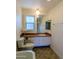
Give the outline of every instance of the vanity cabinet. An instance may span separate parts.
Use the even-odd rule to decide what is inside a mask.
[[[35,37],[33,38],[32,39],[32,40],[34,44],[35,47],[42,46],[46,46],[50,45],[50,41],[51,43],[50,39],[51,41],[50,37]]]
[[[50,45],[51,41],[51,34],[49,33],[29,33],[23,32],[20,37],[24,37],[32,40],[33,43],[35,47],[42,46],[46,46]]]

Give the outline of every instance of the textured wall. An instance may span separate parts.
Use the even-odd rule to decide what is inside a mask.
[[[63,4],[62,2],[58,4],[49,14],[51,18],[53,19],[52,30],[51,30],[53,37],[52,38],[52,42],[51,46],[53,50],[57,53],[60,58],[63,59],[63,6],[62,8]],[[53,17],[54,18],[52,18],[52,17]],[[54,25],[53,26],[53,24],[54,24]]]
[[[51,48],[53,49],[60,58],[61,59],[63,59],[63,2],[61,2],[57,5],[46,14],[48,15],[44,17],[43,20],[42,24],[43,28],[44,33],[45,32],[48,32],[52,34]],[[45,23],[47,20],[51,20],[52,24],[51,22],[51,30],[46,30],[45,27]]]

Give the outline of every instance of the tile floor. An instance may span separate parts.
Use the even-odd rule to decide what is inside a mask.
[[[33,49],[35,51],[36,55],[36,59],[60,59],[58,57],[53,50],[49,47],[37,47]]]

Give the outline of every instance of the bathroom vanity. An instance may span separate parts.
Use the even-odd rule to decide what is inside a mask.
[[[44,46],[49,46],[51,41],[50,37],[46,37],[42,36],[44,37],[33,37],[32,39],[35,47]]]
[[[32,41],[35,47],[44,46],[49,46],[51,42],[51,34],[47,33],[29,33],[23,32],[21,35],[21,37],[24,37],[29,39],[29,37]]]

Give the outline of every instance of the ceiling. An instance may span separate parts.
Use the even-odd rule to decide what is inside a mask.
[[[34,9],[45,10],[49,10],[59,3],[61,0],[52,0],[49,2],[46,0],[16,0],[16,5],[22,8],[29,8]]]

